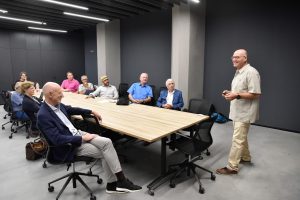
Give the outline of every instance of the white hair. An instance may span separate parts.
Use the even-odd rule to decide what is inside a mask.
[[[167,87],[170,82],[171,82],[175,83],[173,79],[169,78],[170,79],[167,79],[165,84],[166,84]]]

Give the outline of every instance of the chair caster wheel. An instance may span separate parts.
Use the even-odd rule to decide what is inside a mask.
[[[102,184],[103,182],[103,181],[100,177],[97,181],[98,184]]]
[[[45,168],[47,168],[47,164],[45,163],[43,163],[42,167]]]
[[[96,196],[92,195],[91,194],[90,200],[96,200]]]
[[[26,136],[26,139],[29,139],[29,136]]]
[[[53,192],[54,191],[54,187],[53,186],[49,186],[48,189],[49,192]]]
[[[150,189],[149,188],[148,193],[149,195],[154,196],[154,191]]]
[[[216,176],[215,175],[211,175],[211,180],[215,181],[216,180]]]
[[[12,139],[12,136],[9,136],[9,139]]]
[[[2,130],[6,129],[4,128],[6,127],[2,127]]]
[[[199,193],[202,194],[204,194],[205,193],[205,189],[201,187],[199,189]]]
[[[209,156],[212,154],[210,152],[206,152],[206,155]]]
[[[170,188],[175,188],[176,184],[175,186],[175,183],[171,183],[169,184]]]

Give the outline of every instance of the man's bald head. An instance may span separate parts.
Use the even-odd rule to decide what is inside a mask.
[[[236,53],[237,54],[241,56],[245,56],[247,59],[248,55],[248,54],[246,50],[244,49],[239,49],[235,51],[234,54]]]
[[[247,64],[247,60],[248,54],[246,50],[244,49],[240,49],[236,50],[233,54],[232,58],[233,66],[238,69],[240,69]]]
[[[148,74],[146,73],[141,73],[140,78],[140,83],[144,85],[147,84],[148,80]]]
[[[58,84],[54,82],[47,82],[43,87],[43,93],[45,97],[46,102],[54,106],[58,105],[60,103],[63,96],[62,90],[59,84]]]
[[[47,82],[43,87],[42,89],[43,91],[44,96],[46,96],[50,94],[52,92],[60,88],[60,87],[57,83],[53,82]]]

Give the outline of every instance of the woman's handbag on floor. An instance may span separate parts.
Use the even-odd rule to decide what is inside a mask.
[[[26,157],[27,160],[36,160],[42,157],[46,154],[48,147],[47,143],[46,142],[43,138],[38,138],[31,142],[27,143],[25,147]]]

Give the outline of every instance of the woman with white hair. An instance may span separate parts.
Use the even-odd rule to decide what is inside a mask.
[[[160,93],[160,95],[157,101],[157,106],[160,107],[168,109],[181,110],[184,105],[183,99],[182,96],[182,92],[179,90],[175,89],[175,82],[171,79],[167,79],[166,84],[167,90],[162,90]]]

